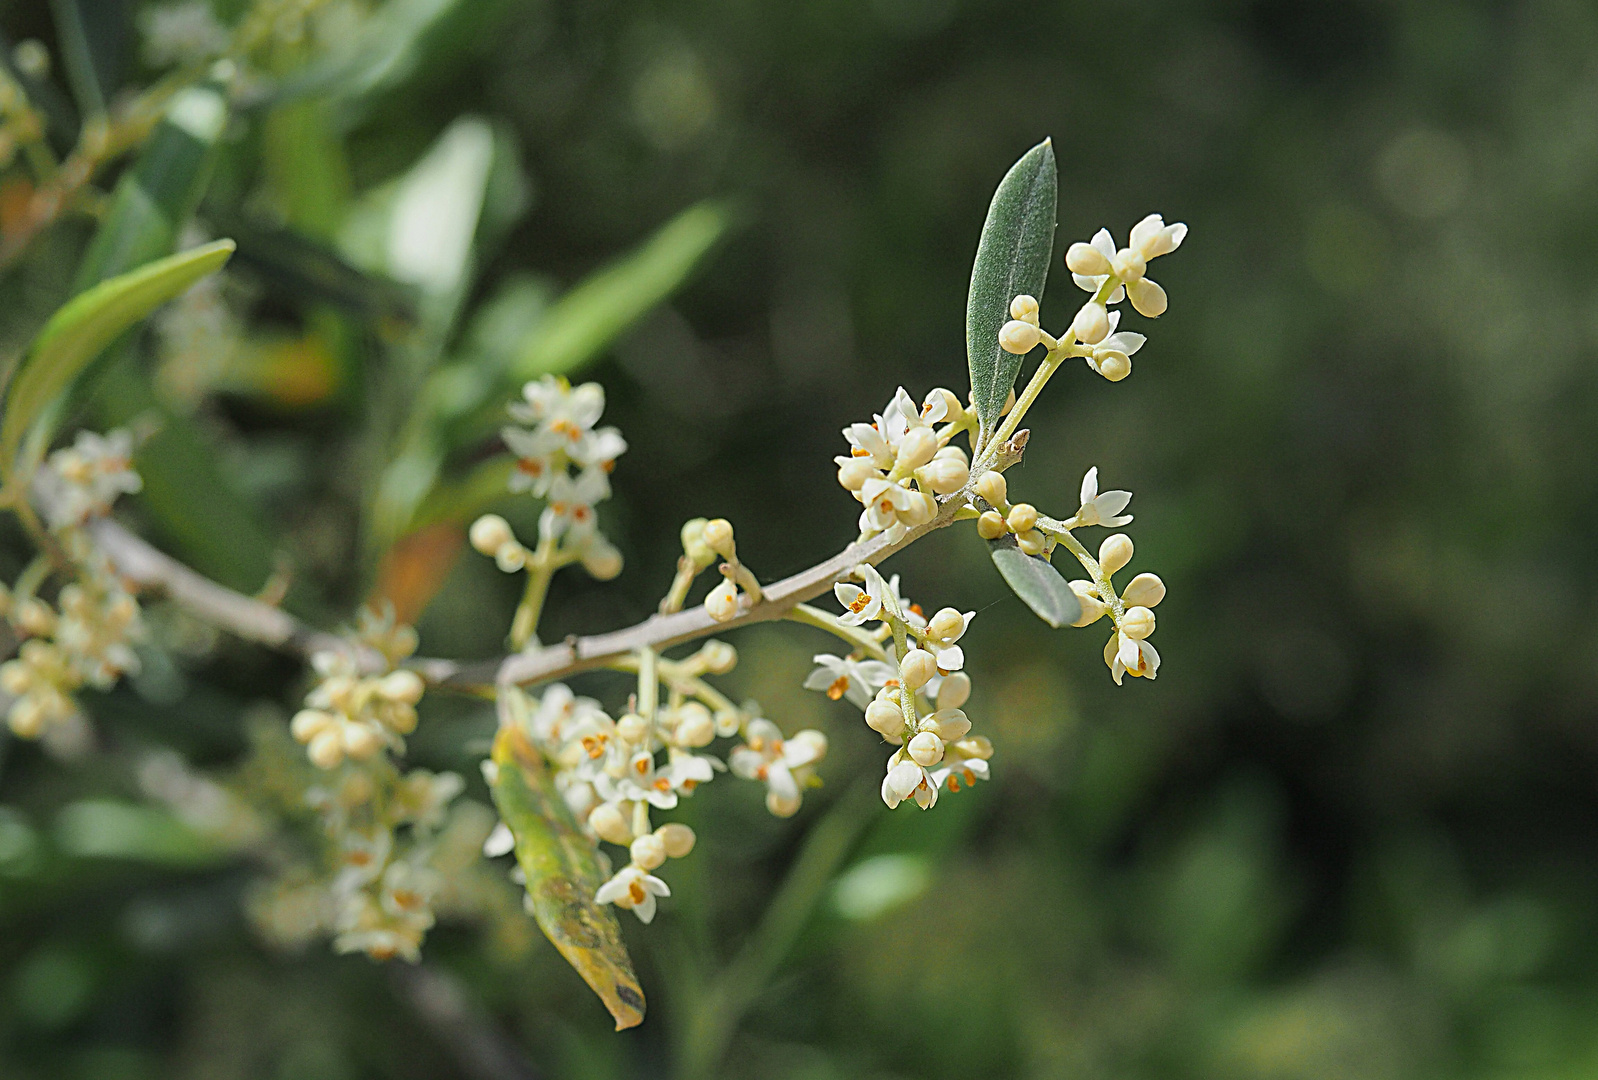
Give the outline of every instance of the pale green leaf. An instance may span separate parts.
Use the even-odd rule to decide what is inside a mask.
[[[9,479],[22,438],[44,409],[60,396],[107,345],[150,313],[226,263],[235,246],[232,240],[221,240],[147,264],[128,273],[107,280],[83,292],[57,311],[34,341],[28,357],[17,370],[6,392],[4,417],[0,422],[0,469]]]
[[[966,329],[970,379],[975,406],[984,428],[990,429],[998,418],[1019,371],[1022,358],[999,347],[999,330],[1009,318],[1008,306],[1015,295],[1028,294],[1041,300],[1054,240],[1057,200],[1057,169],[1051,142],[1046,139],[1026,153],[1007,173],[993,196],[975,257],[969,291]]]
[[[1081,616],[1080,602],[1063,577],[1048,560],[1022,553],[1010,537],[991,542],[993,561],[1007,584],[1043,621],[1056,628],[1072,624]]]
[[[496,767],[491,789],[498,812],[515,837],[515,856],[525,875],[532,914],[549,940],[603,1001],[620,1030],[642,1022],[645,1003],[612,908],[595,902],[594,895],[604,879],[599,866],[597,845],[579,830],[566,803],[556,790],[546,765],[515,722],[502,723],[493,745],[492,759]],[[526,705],[526,697],[513,687],[501,691],[500,710],[513,710]]]

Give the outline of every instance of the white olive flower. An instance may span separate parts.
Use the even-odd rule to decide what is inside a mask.
[[[1154,646],[1148,640],[1136,639],[1117,629],[1105,647],[1104,658],[1116,685],[1122,685],[1122,678],[1124,674],[1155,679],[1161,659]]]
[[[747,725],[744,744],[733,750],[729,758],[729,766],[734,774],[744,778],[763,781],[768,787],[767,808],[776,816],[790,816],[799,809],[802,787],[812,774],[812,766],[826,756],[827,742],[825,735],[812,729],[803,730],[785,741],[775,723],[758,717]]]
[[[613,903],[618,907],[630,910],[645,924],[651,922],[656,912],[656,897],[670,897],[670,889],[663,880],[648,873],[637,865],[629,864],[602,885],[595,893],[595,900],[600,903]]]
[[[591,467],[580,473],[575,479],[563,472],[556,475],[550,485],[548,495],[549,501],[539,520],[540,536],[546,540],[566,535],[571,543],[581,542],[591,536],[597,527],[596,503],[609,497],[610,491],[608,480],[603,470]]]
[[[1112,528],[1118,528],[1131,522],[1134,516],[1121,513],[1132,499],[1132,493],[1124,490],[1099,491],[1097,466],[1087,471],[1083,479],[1080,492],[1080,505],[1075,517],[1075,525],[1084,527],[1101,525]]]
[[[863,710],[869,705],[876,691],[897,676],[893,666],[881,661],[838,657],[830,654],[816,654],[812,661],[819,666],[804,680],[803,688],[823,691],[834,701],[845,698]]]
[[[929,809],[936,803],[938,790],[930,772],[911,757],[906,747],[900,747],[888,760],[886,773],[881,788],[881,795],[886,805],[892,810],[907,799],[913,799],[920,808]]]
[[[966,631],[975,615],[974,611],[962,613],[952,608],[944,608],[937,612],[927,623],[924,641],[927,649],[934,654],[939,675],[944,675],[961,670],[964,661],[963,650],[956,644]]]
[[[1148,260],[1175,250],[1185,237],[1188,228],[1183,222],[1167,226],[1158,214],[1150,214],[1132,228],[1128,247],[1116,249],[1111,235],[1106,228],[1098,231],[1089,244],[1073,244],[1067,251],[1067,264],[1077,285],[1090,293],[1096,293],[1112,273],[1121,283],[1106,302],[1116,304],[1124,294],[1129,296],[1134,308],[1147,317],[1156,317],[1164,312],[1167,300],[1163,289],[1145,276]]]
[[[1121,311],[1110,311],[1107,317],[1107,335],[1100,341],[1092,346],[1092,350],[1085,358],[1087,365],[1098,374],[1113,382],[1123,380],[1131,371],[1131,358],[1146,342],[1146,336],[1128,331],[1118,331]]]
[[[990,776],[988,760],[993,753],[991,743],[984,737],[974,737],[946,743],[942,762],[937,770],[932,773],[932,782],[937,787],[946,787],[951,793],[959,791],[961,786],[972,787],[978,779],[987,780]]]
[[[54,530],[79,525],[89,518],[104,515],[119,495],[135,493],[142,489],[142,480],[132,468],[133,437],[128,430],[118,429],[103,435],[87,431],[78,432],[73,446],[54,451],[35,475],[33,494],[48,525]]]
[[[877,570],[868,564],[863,564],[856,568],[856,574],[864,583],[864,588],[848,582],[839,583],[834,586],[835,597],[845,610],[840,620],[844,625],[857,626],[869,621],[881,618],[883,601],[888,591],[888,587]]]

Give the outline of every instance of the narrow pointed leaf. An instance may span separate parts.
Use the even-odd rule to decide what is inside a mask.
[[[620,1030],[643,1022],[645,1002],[611,907],[596,903],[593,896],[602,882],[596,844],[580,831],[538,753],[514,722],[502,724],[494,742],[491,756],[496,768],[491,787],[501,817],[515,837],[515,856],[525,875],[527,892],[534,917],[549,940],[602,1000]],[[501,691],[500,706],[503,721],[524,699],[516,689]]]
[[[29,355],[17,371],[6,393],[4,416],[0,423],[0,466],[9,477],[19,446],[32,423],[114,339],[161,305],[225,264],[235,248],[232,240],[221,240],[157,261],[101,283],[76,297],[56,312],[35,340]]]
[[[991,430],[1017,377],[1022,357],[1001,349],[998,332],[1009,318],[1008,306],[1015,295],[1028,294],[1041,299],[1053,246],[1057,204],[1057,167],[1050,140],[1045,140],[1026,153],[1007,173],[994,194],[976,253],[968,297],[967,328],[968,361],[974,402],[984,428]]]
[[[1040,618],[1054,628],[1070,625],[1081,616],[1080,602],[1058,570],[1046,559],[1028,555],[1018,549],[1012,537],[991,542],[993,561],[1007,584]]]

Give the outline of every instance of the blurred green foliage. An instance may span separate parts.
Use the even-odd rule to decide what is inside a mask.
[[[69,766],[8,743],[0,785],[0,1074],[22,1077],[629,1077],[686,1071],[717,993],[748,1006],[715,1076],[1225,1077],[1231,1080],[1565,1079],[1598,1075],[1598,624],[1593,620],[1598,526],[1598,261],[1598,11],[1577,1],[1283,0],[1010,5],[983,0],[553,2],[389,0],[383,15],[229,123],[197,220],[203,234],[241,238],[227,287],[250,312],[251,342],[189,413],[196,445],[263,526],[258,568],[283,551],[297,569],[289,606],[330,624],[369,592],[376,553],[411,523],[464,517],[473,460],[448,441],[557,346],[525,341],[620,275],[675,230],[738,199],[743,220],[688,287],[638,325],[578,339],[628,441],[607,523],[630,564],[615,584],[558,577],[546,613],[556,633],[604,630],[645,615],[669,581],[680,519],[714,513],[737,522],[740,554],[765,578],[796,570],[853,537],[854,506],[832,480],[839,428],[906,388],[961,384],[965,287],[987,199],[1010,161],[1048,134],[1060,158],[1060,245],[1157,211],[1194,229],[1159,275],[1173,300],[1124,384],[1064,372],[1029,420],[1033,439],[1010,487],[1050,513],[1066,511],[1085,467],[1136,493],[1138,561],[1165,577],[1161,679],[1114,689],[1102,668],[1099,631],[1048,630],[1003,589],[973,535],[941,534],[896,561],[915,599],[982,610],[965,641],[977,689],[970,708],[997,744],[994,781],[925,813],[874,810],[861,837],[822,832],[830,796],[874,784],[879,749],[847,711],[797,689],[813,645],[797,627],[747,631],[736,681],[786,727],[829,731],[828,788],[792,823],[772,820],[749,791],[706,789],[682,815],[702,834],[656,924],[624,928],[653,1008],[645,1026],[621,1037],[551,948],[520,956],[463,927],[436,930],[421,970],[260,946],[238,915],[247,870],[211,862],[173,822],[139,815],[126,760],[157,743],[223,768],[244,750],[241,713],[297,700],[302,676],[291,663],[169,620],[165,662],[93,702],[102,752]],[[36,93],[58,151],[70,144],[78,102],[147,83],[131,0],[0,3],[5,40],[43,39],[62,71]],[[475,158],[465,253],[408,279],[359,243],[362,214],[391,211],[420,162],[450,145]],[[512,584],[475,557],[458,562],[420,624],[427,653],[490,655],[515,603]],[[90,230],[78,219],[43,235],[1,282],[0,344],[15,354],[69,294]],[[846,850],[853,865],[792,929],[773,979],[740,996],[727,989],[788,869],[815,841]],[[470,775],[494,724],[483,706],[430,699],[411,757]],[[197,559],[205,537],[134,498],[150,534]],[[452,417],[442,436],[402,430],[407,404],[424,393]],[[1043,324],[1064,324],[1076,300],[1057,269]],[[81,843],[84,825],[115,820],[120,846]],[[0,568],[13,577],[27,549],[8,531]],[[50,8],[78,12],[85,34],[60,33]],[[455,379],[456,363],[500,383]]]

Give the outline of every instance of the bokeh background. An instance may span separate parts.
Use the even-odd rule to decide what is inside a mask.
[[[971,258],[992,186],[1025,148],[1052,135],[1061,170],[1059,247],[1157,210],[1193,232],[1157,269],[1172,304],[1120,385],[1071,366],[1050,385],[1010,491],[1063,515],[1087,466],[1135,493],[1137,567],[1164,576],[1160,679],[1113,687],[1100,659],[1103,629],[1050,631],[1007,592],[970,532],[949,529],[894,560],[912,598],[980,611],[966,642],[976,689],[969,711],[996,744],[995,780],[924,813],[871,807],[857,830],[827,811],[878,780],[882,750],[851,711],[798,688],[822,637],[794,625],[745,631],[734,684],[789,730],[818,725],[833,739],[823,788],[794,821],[770,819],[747,786],[714,784],[685,813],[702,835],[654,926],[625,925],[652,1006],[644,1027],[622,1035],[543,941],[518,954],[467,925],[435,930],[422,969],[398,971],[318,947],[288,956],[261,945],[239,912],[248,866],[63,854],[54,821],[72,800],[127,789],[116,748],[163,742],[220,771],[243,753],[245,716],[289,708],[304,679],[294,664],[224,642],[91,703],[108,754],[68,765],[16,744],[4,751],[0,824],[0,1075],[22,1077],[645,1077],[684,1075],[719,971],[771,941],[770,975],[747,993],[714,1076],[1208,1078],[1275,1080],[1598,1077],[1598,367],[1598,8],[1577,1],[1239,0],[1012,4],[975,0],[466,2],[429,27],[402,70],[327,110],[350,197],[392,180],[463,114],[488,119],[523,179],[474,277],[473,302],[514,284],[566,286],[622,254],[699,198],[726,199],[736,222],[685,285],[587,366],[630,442],[605,519],[629,563],[616,583],[559,578],[545,623],[554,634],[604,629],[647,614],[669,581],[683,517],[729,516],[746,562],[771,580],[851,540],[856,509],[832,478],[840,426],[882,407],[896,387],[964,386],[963,311]],[[361,376],[343,385],[302,348],[266,379],[196,389],[205,437],[299,567],[300,610],[336,622],[371,584],[349,521],[346,440],[390,354],[375,338],[354,349]],[[424,653],[481,657],[496,651],[516,587],[469,554],[421,621]],[[235,130],[199,224],[286,219],[282,151],[253,118]],[[65,226],[5,278],[12,346],[60,299],[84,234]],[[471,777],[493,718],[471,702],[440,702],[425,717],[412,757]],[[243,269],[233,275],[252,326],[298,342],[317,305]],[[91,5],[125,85],[150,81],[132,2]],[[5,37],[57,42],[47,4],[0,3]],[[830,854],[839,873],[769,914],[794,860]],[[1079,299],[1056,262],[1043,324],[1065,324]],[[585,691],[618,699],[625,686],[596,676]]]

